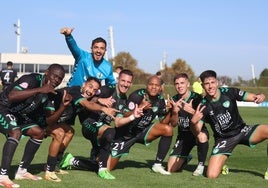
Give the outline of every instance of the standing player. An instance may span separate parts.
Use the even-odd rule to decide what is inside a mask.
[[[110,152],[110,147],[111,143],[114,139],[115,130],[110,126],[113,119],[109,116],[103,113],[95,113],[91,111],[85,111],[79,114],[79,118],[82,125],[82,132],[85,138],[91,141],[96,150],[100,150],[97,155],[97,159],[99,167],[97,168],[98,174],[101,178],[106,179],[116,179],[107,169],[107,162]],[[126,101],[127,99],[126,93],[127,93],[132,84],[133,78],[133,73],[128,70],[122,70],[119,74],[118,82],[115,87],[103,86],[101,89],[101,94],[98,96],[100,100],[103,96],[103,98],[112,98],[114,102],[111,106],[123,113],[125,112]],[[92,171],[96,171],[96,163],[92,160],[84,160],[78,157],[74,157],[68,152],[60,164],[61,168],[67,168],[70,166],[74,166],[75,168],[84,169]],[[119,117],[116,117],[115,120],[116,122]]]
[[[148,79],[147,85],[146,89],[140,89],[135,91],[129,96],[127,105],[130,110],[137,108],[136,105],[143,109],[143,115],[137,119],[135,116],[130,116],[131,122],[125,124],[125,125],[119,122],[115,122],[115,126],[118,127],[116,134],[116,139],[112,146],[111,156],[110,156],[108,165],[110,170],[114,169],[119,160],[122,155],[128,154],[131,147],[133,145],[137,142],[142,144],[147,145],[154,140],[159,137],[161,137],[159,142],[158,149],[155,161],[152,170],[159,173],[166,175],[170,175],[170,172],[166,171],[162,165],[162,163],[169,149],[172,139],[173,131],[173,127],[168,125],[169,119],[167,115],[165,100],[161,94],[161,80],[155,75]]]
[[[192,115],[176,104],[182,101],[182,100],[187,103],[191,103],[195,109],[201,101],[203,97],[199,94],[189,90],[190,84],[188,76],[186,73],[180,73],[174,77],[174,83],[177,94],[172,97],[174,103],[170,120],[172,126],[178,126],[178,135],[174,146],[171,152],[170,157],[168,161],[168,171],[173,172],[181,170],[184,164],[189,160],[190,152],[195,145],[197,145],[198,165],[196,169],[193,174],[195,176],[199,176],[203,175],[204,167],[209,146],[208,145],[208,132],[205,126],[203,126],[202,130],[197,137],[193,134],[190,128],[190,122]]]
[[[38,112],[39,107],[48,102],[48,93],[55,93],[54,88],[60,84],[65,74],[64,68],[58,64],[53,64],[46,70],[44,75],[34,73],[23,76],[5,89],[0,95],[0,116],[2,120],[0,124],[0,130],[7,138],[3,148],[0,175],[0,185],[8,187],[19,187],[19,185],[11,181],[8,175],[13,157],[21,136],[21,134],[27,135],[31,137],[25,147],[23,158],[28,158],[30,162],[42,142],[44,135],[44,131],[39,128],[38,124],[33,124],[30,126],[19,125],[17,122],[17,118],[24,117],[24,114],[30,112],[34,111]],[[25,170],[20,173],[20,179],[30,179],[37,180],[41,178],[34,176]]]
[[[17,78],[17,72],[14,68],[13,70],[13,62],[9,61],[8,60],[6,69],[2,69],[0,73],[0,77],[1,81],[0,83],[2,86],[2,90],[3,90],[9,85],[15,81],[15,78]]]
[[[227,87],[218,88],[219,85],[216,72],[212,70],[208,70],[201,73],[200,78],[206,95],[201,105],[198,106],[191,120],[193,124],[193,130],[198,134],[201,130],[204,123],[205,122],[209,123],[214,134],[215,143],[213,147],[211,156],[208,163],[207,176],[209,178],[217,178],[221,172],[223,166],[235,147],[239,144],[246,145],[252,147],[268,138],[268,125],[259,124],[252,126],[246,125],[239,113],[236,101],[246,101],[258,103],[263,102],[265,98],[264,94],[255,94],[244,91],[237,88],[225,88]]]
[[[116,82],[113,76],[113,71],[112,66],[110,62],[104,59],[105,54],[107,45],[105,40],[101,37],[97,38],[92,41],[91,49],[91,53],[80,48],[78,46],[71,33],[73,32],[74,28],[69,28],[65,27],[60,30],[61,34],[65,35],[66,42],[75,60],[74,68],[70,79],[67,85],[70,86],[82,85],[86,81],[89,76],[95,77],[101,81],[102,85],[115,85]]]

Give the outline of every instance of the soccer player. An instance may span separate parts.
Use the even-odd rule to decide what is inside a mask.
[[[146,89],[140,89],[135,91],[131,93],[127,101],[127,106],[129,110],[133,110],[138,107],[136,105],[143,109],[143,115],[137,119],[134,115],[130,117],[131,122],[125,124],[115,121],[115,126],[118,127],[116,131],[116,136],[115,141],[112,145],[112,149],[110,159],[109,157],[108,167],[110,170],[114,169],[119,160],[122,155],[128,154],[131,147],[133,145],[137,142],[142,144],[147,145],[154,140],[159,137],[161,137],[159,142],[158,149],[155,161],[152,167],[152,171],[166,175],[170,175],[170,172],[166,171],[162,165],[162,163],[169,149],[172,139],[173,131],[173,127],[168,125],[169,121],[169,116],[166,116],[167,112],[166,107],[165,100],[161,94],[161,80],[155,75],[148,79],[147,85]]]
[[[203,101],[197,108],[191,120],[193,124],[192,129],[198,134],[202,129],[204,122],[209,123],[214,134],[215,143],[213,147],[211,156],[208,163],[207,174],[207,178],[217,178],[221,172],[223,166],[235,147],[239,144],[241,144],[252,147],[268,138],[268,125],[260,124],[252,126],[246,125],[239,113],[236,101],[246,101],[260,103],[264,101],[265,95],[261,93],[259,94],[250,93],[236,88],[226,87],[218,88],[219,84],[216,72],[212,70],[207,70],[201,73],[200,78],[206,95]]]
[[[3,90],[9,85],[14,82],[17,77],[17,72],[14,68],[13,70],[13,62],[9,61],[8,61],[5,69],[2,69],[0,73],[0,77],[1,81],[0,83],[2,86],[2,90]]]
[[[106,42],[103,38],[99,37],[93,40],[91,46],[91,53],[80,48],[78,46],[72,35],[74,28],[63,27],[60,32],[61,34],[65,35],[66,42],[75,60],[74,67],[71,78],[67,84],[68,86],[72,86],[81,85],[86,81],[89,76],[95,77],[100,80],[102,85],[115,85],[116,83],[113,75],[113,71],[111,63],[104,58],[107,46]]]
[[[174,103],[170,120],[172,126],[178,126],[178,135],[174,146],[171,152],[170,157],[168,161],[168,171],[173,172],[181,170],[183,167],[191,158],[190,152],[195,145],[197,146],[198,161],[198,165],[196,169],[193,173],[194,176],[203,176],[204,166],[209,146],[208,141],[208,132],[205,126],[203,126],[202,131],[196,136],[192,132],[190,128],[190,122],[192,115],[179,106],[184,107],[184,102],[192,104],[193,108],[196,108],[202,99],[202,95],[195,92],[189,90],[190,84],[188,76],[186,73],[180,73],[174,77],[174,84],[177,94],[172,97]],[[183,101],[181,105],[175,104]]]
[[[69,165],[79,169],[83,169],[92,171],[97,171],[99,176],[104,179],[116,179],[107,169],[107,162],[110,152],[110,145],[114,138],[115,132],[114,128],[110,126],[113,119],[109,116],[103,113],[97,113],[90,111],[84,111],[81,113],[79,113],[79,117],[82,127],[82,132],[84,137],[94,143],[95,150],[99,150],[97,156],[98,165],[96,170],[96,163],[92,160],[83,160],[82,158],[74,157],[69,153],[67,153],[60,164],[61,168],[69,168]],[[127,98],[126,94],[131,86],[133,79],[133,73],[129,70],[123,69],[119,74],[118,82],[115,87],[104,86],[101,88],[101,92],[98,99],[101,100],[103,96],[103,98],[112,98],[114,102],[111,106],[124,114],[126,107],[126,102]],[[115,117],[116,122],[119,117]]]
[[[48,101],[48,94],[55,93],[54,89],[62,82],[65,74],[64,68],[58,64],[53,64],[46,70],[44,75],[34,73],[23,76],[7,87],[0,95],[0,115],[2,119],[0,126],[0,132],[4,134],[7,139],[4,145],[2,153],[2,158],[0,172],[0,185],[7,187],[19,187],[19,185],[10,180],[8,175],[13,157],[22,134],[30,137],[30,138],[25,147],[23,159],[28,158],[29,163],[24,165],[29,165],[35,153],[42,142],[44,135],[44,131],[40,128],[38,124],[34,123],[30,125],[18,124],[19,118],[23,119],[27,113],[34,111],[38,114],[39,109]],[[15,179],[30,179],[37,180],[42,178],[33,175],[27,171],[27,169],[16,173]]]
[[[47,128],[47,134],[52,136],[54,138],[50,146],[47,164],[46,169],[45,179],[58,182],[62,180],[56,176],[55,171],[57,162],[61,157],[63,153],[69,144],[73,136],[74,131],[71,126],[74,125],[76,116],[79,112],[84,109],[96,111],[100,111],[106,114],[112,118],[114,118],[114,114],[117,110],[103,106],[99,105],[95,102],[89,101],[98,91],[100,87],[100,83],[98,79],[94,77],[89,77],[82,86],[76,86],[68,87],[57,90],[57,96],[55,99],[55,110],[61,107],[58,101],[64,96],[64,92],[67,92],[71,97],[71,101],[69,105],[59,114],[57,121],[49,121]]]
[[[71,102],[72,98],[65,90],[62,98],[59,98],[60,107],[56,111],[54,103],[56,94],[53,94],[53,96],[49,96],[50,101],[41,106],[37,110],[30,112],[23,112],[23,116],[22,114],[20,119],[19,117],[17,122],[25,127],[27,126],[30,127],[33,125],[37,125],[39,126],[34,128],[39,129],[39,132],[44,131],[44,137],[50,136],[53,138],[51,143],[49,147],[49,153],[47,158],[47,162],[45,175],[45,179],[52,181],[59,182],[60,180],[55,174],[56,157],[52,157],[58,153],[57,147],[63,147],[68,144],[71,139],[73,135],[73,131],[72,127],[67,127],[63,125],[55,125],[51,122],[56,122],[59,118],[60,114],[68,107],[70,102]],[[15,179],[20,180],[27,179],[38,180],[39,177],[31,176],[28,172],[27,174],[27,169],[35,155],[36,151],[33,146],[34,143],[31,143],[32,147],[31,154],[27,153],[23,156],[16,174]],[[57,173],[64,174],[63,171],[57,171]],[[40,99],[42,101],[41,97],[35,97]],[[35,102],[39,100],[35,100]],[[64,138],[64,142],[62,141]]]

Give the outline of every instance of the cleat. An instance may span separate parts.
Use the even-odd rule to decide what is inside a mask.
[[[19,188],[20,186],[20,185],[15,183],[9,179],[8,175],[0,175],[0,186],[2,186],[8,188]]]
[[[264,177],[265,180],[268,180],[268,171],[266,171]]]
[[[59,164],[59,168],[62,169],[71,169],[72,165],[71,166],[70,161],[73,157],[74,158],[72,154],[70,153],[65,153],[62,159]]]
[[[224,165],[222,168],[221,174],[225,175],[229,174],[229,169],[227,165]]]
[[[15,179],[18,180],[42,180],[42,177],[38,176],[36,176],[32,174],[31,173],[26,171],[25,173],[19,173],[17,172],[15,176]]]
[[[204,169],[204,165],[198,165],[196,169],[193,173],[193,176],[203,176]]]
[[[154,164],[152,167],[152,171],[156,173],[159,173],[165,175],[171,175],[171,173],[165,170],[163,166],[160,164]]]
[[[61,182],[61,179],[57,177],[57,176],[53,170],[53,172],[47,171],[45,173],[45,179],[50,181],[57,182]]]
[[[55,171],[56,174],[63,175],[69,174],[69,172],[65,170],[60,169],[59,166],[56,166]]]
[[[60,169],[56,169],[55,172],[56,174],[63,175],[69,174],[69,172],[65,170]]]
[[[104,179],[117,179],[107,170],[103,170],[98,172],[98,176]]]

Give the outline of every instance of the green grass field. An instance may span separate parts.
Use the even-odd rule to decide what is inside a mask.
[[[15,181],[23,187],[28,188],[32,187],[45,188],[50,188],[57,187],[61,188],[108,187],[118,187],[122,188],[139,187],[152,187],[156,188],[169,187],[204,187],[208,188],[221,187],[228,188],[267,187],[268,181],[263,179],[264,172],[268,166],[267,149],[267,140],[259,144],[253,149],[243,146],[238,146],[234,151],[232,156],[228,159],[227,163],[230,168],[230,175],[221,175],[216,179],[208,179],[204,177],[197,177],[191,176],[197,162],[196,148],[192,151],[193,159],[182,173],[174,173],[170,176],[165,176],[158,174],[152,173],[150,169],[155,157],[158,140],[155,140],[151,145],[147,147],[143,145],[137,144],[131,149],[130,154],[122,159],[115,170],[111,173],[116,177],[116,180],[104,180],[100,178],[93,172],[74,170],[70,170],[70,175],[59,175],[63,182],[55,183],[44,180],[38,181],[27,181],[29,180]],[[80,125],[78,124],[75,126],[76,132],[75,136],[67,150],[74,155],[87,157],[91,148],[90,143],[81,136]],[[241,114],[245,121],[249,124],[253,124],[257,123],[268,124],[268,108],[240,108]],[[43,169],[47,156],[48,146],[52,138],[47,138],[42,144],[33,161],[29,171],[40,176],[44,175]],[[14,157],[12,165],[12,171],[13,177],[22,156],[23,150],[27,139],[22,139]],[[2,133],[0,137],[1,142],[0,149],[2,149],[5,139]],[[211,147],[213,143],[212,133],[210,139]],[[166,163],[168,158],[164,159]],[[173,142],[175,137],[174,135]]]

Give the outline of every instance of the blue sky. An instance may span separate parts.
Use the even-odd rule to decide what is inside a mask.
[[[63,37],[59,32],[62,27],[66,26],[75,28],[73,34],[79,46],[84,49],[89,49],[92,39],[100,36],[108,40],[108,27],[113,26],[115,52],[129,52],[138,62],[138,67],[149,73],[154,73],[159,70],[159,64],[166,52],[168,67],[179,58],[185,60],[192,68],[197,76],[206,69],[213,69],[220,75],[226,75],[236,79],[239,75],[244,79],[251,79],[251,65],[254,65],[256,78],[264,68],[268,68],[268,1],[264,0],[162,0],[155,1],[151,0],[141,0],[129,1],[123,0],[91,1],[77,0],[73,1],[53,0],[40,1],[32,0],[1,1],[0,28],[0,53],[16,53],[16,37],[14,24],[20,18],[21,26],[21,46],[27,46],[29,53],[54,54],[70,54]]]

